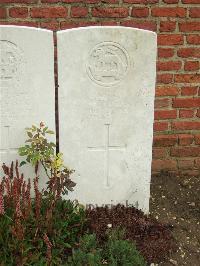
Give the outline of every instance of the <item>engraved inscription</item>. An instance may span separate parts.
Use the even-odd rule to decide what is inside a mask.
[[[3,86],[9,85],[11,81],[17,81],[20,75],[21,69],[20,64],[21,66],[23,56],[22,52],[17,46],[17,45],[7,40],[0,40],[0,74],[1,86],[5,87]]]
[[[106,142],[104,146],[96,147],[98,146],[90,146],[87,148],[91,151],[101,151],[105,152],[105,179],[106,187],[109,188],[111,187],[110,180],[110,170],[109,172],[110,166],[110,151],[120,151],[125,149],[126,147],[126,145],[120,146],[116,146],[110,145],[110,124],[105,124],[106,130]]]
[[[121,81],[125,76],[128,70],[129,64],[129,56],[127,52],[122,46],[117,43],[113,42],[102,42],[94,47],[91,52],[88,59],[87,66],[87,72],[91,80],[92,80],[98,84],[104,86],[109,86],[114,85]]]

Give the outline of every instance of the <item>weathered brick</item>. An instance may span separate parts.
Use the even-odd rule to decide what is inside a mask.
[[[66,18],[67,16],[67,9],[65,7],[57,6],[55,7],[40,7],[42,8],[35,7],[31,9],[31,17],[34,18]]]
[[[96,17],[100,17],[104,18],[108,17],[115,18],[123,18],[128,17],[128,10],[129,9],[120,7],[112,8],[105,8],[97,7],[92,9],[92,16]]]
[[[1,8],[0,6],[0,19],[5,19],[6,17],[6,9],[5,8]]]
[[[172,160],[168,159],[169,160],[164,160],[154,159],[152,162],[152,170],[156,172],[156,171],[165,170],[176,170],[177,168],[177,164],[176,160]]]
[[[183,44],[183,35],[177,34],[162,34],[158,35],[158,45],[169,46],[178,45]]]
[[[173,86],[163,86],[161,87],[157,87],[156,90],[156,96],[177,96],[179,92],[179,89],[177,87]]]
[[[154,31],[156,31],[157,26],[155,22],[151,21],[143,21],[141,22],[137,20],[138,21],[132,20],[128,20],[126,21],[122,21],[121,24],[123,26],[132,27],[142,29]]]
[[[171,149],[171,156],[178,157],[198,157],[200,153],[200,147],[194,147],[190,146],[188,147],[175,147],[177,148],[173,147]]]
[[[175,74],[175,82],[180,83],[198,83],[199,85],[200,81],[200,74]]]
[[[169,7],[171,8],[163,7],[154,7],[156,8],[152,8],[151,14],[153,15],[151,16],[162,17],[181,17],[181,18],[186,16],[186,11],[188,11],[184,8],[180,7]]]
[[[200,145],[200,134],[198,134],[194,136],[195,140],[195,144],[197,145]]]
[[[156,147],[153,147],[152,152],[152,157],[157,159],[160,158],[165,158],[166,156],[166,152],[167,154],[166,148],[162,148],[158,147],[160,148]]]
[[[194,110],[189,110],[185,109],[183,110],[179,110],[179,117],[182,118],[190,118],[194,117]]]
[[[198,87],[196,86],[194,86],[190,87],[192,86],[188,86],[186,87],[182,87],[181,90],[181,95],[186,96],[192,96],[197,94]]]
[[[191,22],[189,21],[187,22],[183,22],[179,23],[179,27],[180,31],[184,32],[199,31],[200,31],[200,22],[196,21]]]
[[[190,108],[199,107],[200,105],[200,98],[175,98],[177,99],[173,99],[172,107],[173,106],[175,108]]]
[[[12,7],[14,8],[10,8],[9,11],[9,16],[15,18],[27,18],[28,16],[28,8],[24,7]]]
[[[157,64],[157,70],[160,71],[168,71],[177,70],[181,69],[182,63],[181,61],[158,61]]]
[[[193,140],[194,140],[194,136],[190,134],[179,134],[178,137],[178,144],[181,146],[186,146],[192,144]]]
[[[200,128],[200,122],[198,121],[179,121],[175,122],[172,122],[172,129],[177,130],[199,130]]]
[[[194,57],[199,58],[200,56],[200,48],[181,48],[177,51],[177,55],[180,57],[186,58],[189,57]]]
[[[190,159],[184,160],[180,159],[182,160],[178,160],[178,168],[182,170],[183,169],[193,169],[194,165],[194,160]]]
[[[84,7],[72,7],[71,10],[71,17],[77,18],[86,17],[88,14],[88,8]]]
[[[184,69],[187,71],[192,71],[199,70],[199,61],[187,61],[186,63],[185,61]]]
[[[195,18],[199,18],[200,16],[200,8],[194,7],[196,8],[191,8],[189,13],[190,17]]]
[[[154,135],[153,144],[156,147],[160,147],[173,146],[178,143],[178,139],[177,135],[156,135],[155,137]]]
[[[131,14],[131,16],[140,18],[141,17],[148,17],[149,13],[149,9],[147,8],[137,8],[133,7]]]
[[[160,24],[160,32],[170,32],[175,31],[176,27],[176,22],[174,21],[161,21]]]
[[[177,116],[177,111],[175,110],[156,110],[154,114],[155,121],[156,120],[160,120],[171,119],[175,119]]]
[[[200,35],[196,34],[191,34],[193,35],[187,35],[186,38],[188,44],[190,44],[199,45],[200,43]]]
[[[161,58],[168,58],[173,57],[174,53],[174,49],[172,48],[158,48],[158,57]]]
[[[168,130],[169,126],[169,123],[167,122],[154,122],[154,131],[164,131]]]
[[[165,99],[155,99],[155,109],[166,108],[168,108],[170,105],[170,100],[167,98],[163,98]]]
[[[200,109],[198,109],[196,115],[196,116],[200,118]]]
[[[172,83],[173,79],[173,74],[157,74],[157,82],[160,83],[167,84]]]

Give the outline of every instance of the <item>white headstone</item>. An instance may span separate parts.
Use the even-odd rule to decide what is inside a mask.
[[[0,109],[0,164],[4,163],[9,164],[17,159],[22,160],[18,155],[18,147],[25,145],[25,141],[27,137],[25,133],[25,127],[29,127],[33,124],[38,124],[42,121],[48,125],[53,130],[55,130],[55,111],[54,72],[54,58],[53,35],[51,31],[25,27],[9,26],[0,26]],[[21,170],[26,173],[26,177],[33,177],[33,172],[25,166]]]
[[[85,204],[94,204],[98,205],[124,203],[132,204],[148,213],[149,207],[152,149],[154,106],[154,93],[156,70],[156,34],[152,32],[138,29],[118,27],[89,27],[62,31],[58,32],[58,63],[59,85],[59,99],[60,151],[64,153],[65,160],[69,166],[75,169],[73,180],[78,183],[70,197],[76,199]]]

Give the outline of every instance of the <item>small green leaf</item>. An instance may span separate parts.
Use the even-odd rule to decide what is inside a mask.
[[[21,167],[26,164],[26,161],[22,161],[19,166]]]
[[[54,134],[54,131],[50,130],[47,130],[46,133],[50,134]]]
[[[30,138],[34,137],[33,136],[31,132],[27,132],[28,137]]]

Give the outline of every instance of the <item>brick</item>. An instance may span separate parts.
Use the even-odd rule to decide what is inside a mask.
[[[154,114],[155,121],[156,120],[160,120],[171,119],[175,119],[177,116],[177,111],[175,110],[156,110]]]
[[[199,45],[200,43],[200,35],[196,34],[191,34],[193,35],[187,35],[186,38],[188,44],[190,44]]]
[[[200,83],[200,74],[175,74],[175,82],[180,83]]]
[[[200,144],[200,134],[198,134],[194,136],[195,140],[195,144],[198,145]]]
[[[179,2],[179,0],[163,0],[164,3],[173,4],[175,4]]]
[[[200,159],[195,159],[195,168],[196,168],[200,169]]]
[[[186,9],[181,7],[169,7],[171,8],[163,7],[154,7],[156,8],[152,8],[151,12],[152,16],[159,17],[181,17],[181,18],[186,16]]]
[[[156,31],[157,27],[156,23],[151,21],[144,21],[140,22],[138,21],[129,20],[121,22],[121,24],[122,26],[131,27],[142,29],[154,31]]]
[[[189,14],[190,17],[195,18],[200,18],[200,8],[194,7],[196,8],[191,8]]]
[[[164,131],[168,130],[169,126],[168,122],[154,122],[153,129],[154,127],[154,131]]]
[[[175,108],[192,108],[199,107],[200,105],[200,98],[175,98],[177,99],[173,99],[172,107],[173,106]]]
[[[183,32],[199,31],[200,31],[200,22],[196,21],[192,21],[194,22],[185,22],[179,23],[179,30]]]
[[[185,4],[200,4],[200,0],[182,0],[182,3]]]
[[[199,61],[187,61],[186,63],[185,61],[184,70],[188,71],[192,71],[199,70]]]
[[[39,23],[38,22],[22,21],[8,21],[10,22],[6,21],[0,21],[0,25],[12,25],[21,26],[34,27],[38,27],[39,25]]]
[[[86,17],[88,14],[88,8],[82,7],[72,7],[71,10],[71,17],[77,18]]]
[[[177,55],[180,57],[186,58],[190,57],[194,57],[199,58],[200,56],[200,48],[181,48],[177,51]]]
[[[183,36],[179,34],[162,34],[158,35],[158,45],[169,46],[178,45],[183,44]]]
[[[4,8],[0,8],[0,19],[5,19],[6,17],[6,9]]]
[[[197,94],[198,87],[197,86],[195,87],[188,86],[186,87],[182,87],[181,90],[181,95],[186,96],[192,96]]]
[[[172,147],[171,150],[171,156],[178,157],[198,157],[200,153],[200,147],[176,147],[178,148]]]
[[[193,169],[194,165],[194,160],[189,159],[187,160],[178,160],[178,165],[179,169],[182,169],[180,170],[185,169]]]
[[[181,146],[186,146],[192,144],[194,137],[193,135],[189,134],[179,134],[178,137],[178,144]]]
[[[194,116],[194,110],[189,110],[185,109],[183,110],[179,110],[179,117],[182,118],[193,118]]]
[[[40,28],[44,28],[55,31],[59,30],[60,26],[58,22],[52,21],[48,22],[41,22],[40,26],[42,27]]]
[[[80,27],[94,26],[101,25],[99,22],[86,21],[78,22],[67,22],[65,21],[60,23],[60,27],[63,31],[63,29],[68,29]]]
[[[64,7],[59,6],[55,7],[51,7],[33,8],[31,10],[31,17],[34,18],[66,18],[67,16],[67,9]]]
[[[153,147],[152,152],[152,157],[157,159],[160,158],[164,158],[166,155],[166,148],[161,148]]]
[[[157,70],[160,71],[167,71],[176,70],[180,70],[182,65],[182,62],[180,61],[158,61],[157,64]]]
[[[155,109],[166,108],[168,108],[170,105],[170,100],[167,98],[163,98],[165,99],[155,99],[155,103],[154,106],[155,104]]]
[[[174,160],[164,160],[154,159],[152,162],[152,170],[156,172],[156,171],[165,170],[176,170],[177,168],[177,162]]]
[[[9,16],[15,18],[27,18],[28,16],[28,8],[24,7],[12,7],[14,8],[10,8],[9,11]]]
[[[161,21],[160,24],[160,32],[170,32],[175,31],[176,27],[176,22],[174,21]]]
[[[128,9],[126,8],[118,7],[120,8],[115,7],[117,8],[105,8],[97,7],[92,9],[92,16],[95,17],[100,17],[104,18],[108,17],[115,18],[123,18],[128,17]]]
[[[124,0],[124,3],[137,4],[152,4],[157,3],[160,1],[158,0]]]
[[[149,13],[149,9],[147,8],[137,8],[133,7],[131,14],[131,16],[140,18],[141,17],[148,17]]]
[[[179,92],[179,89],[177,87],[173,86],[165,86],[163,87],[157,87],[156,90],[156,95],[157,97],[162,96],[177,96]]]
[[[158,48],[158,57],[161,58],[169,58],[173,56],[174,54],[174,49],[172,48]]]
[[[177,135],[156,135],[155,137],[154,135],[153,144],[156,147],[160,147],[173,146],[178,143],[178,140]]]
[[[16,3],[23,4],[29,4],[36,3],[39,1],[37,0],[1,0],[0,4],[1,3],[2,4],[9,3],[18,4]]]
[[[160,83],[167,84],[172,83],[173,79],[173,75],[171,74],[157,74],[157,82]]]
[[[177,130],[199,130],[200,128],[200,122],[198,121],[180,121],[176,122],[172,122],[172,129]]]

